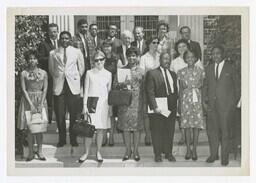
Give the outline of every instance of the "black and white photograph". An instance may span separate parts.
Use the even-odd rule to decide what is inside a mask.
[[[248,95],[247,90],[248,81],[242,79],[242,65],[248,66],[248,52],[244,51],[248,43],[244,35],[248,32],[244,23],[248,20],[248,9],[242,8],[236,12],[221,10],[217,11],[198,8],[202,12],[187,8],[184,12],[165,7],[156,12],[151,8],[145,8],[145,12],[130,8],[116,8],[88,9],[66,8],[45,8],[40,10],[36,8],[9,8],[9,27],[11,41],[8,45],[8,53],[14,60],[8,60],[12,66],[9,70],[14,74],[12,81],[9,107],[13,115],[8,121],[8,137],[12,138],[12,146],[7,148],[14,153],[8,154],[10,170],[23,173],[27,175],[31,170],[47,175],[46,171],[52,169],[60,172],[66,168],[77,168],[74,170],[83,170],[95,168],[101,172],[113,168],[124,173],[132,168],[133,172],[141,171],[145,168],[167,169],[189,168],[181,174],[196,170],[211,172],[217,170],[231,170],[228,175],[237,174],[248,174],[249,160],[249,129],[248,112]],[[15,172],[8,172],[14,176]]]

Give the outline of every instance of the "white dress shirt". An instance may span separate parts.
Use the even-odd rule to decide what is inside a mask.
[[[224,60],[219,63],[218,72],[218,78],[219,78],[225,62],[225,60]],[[215,63],[215,67],[214,72],[216,77],[216,71],[217,63]]]
[[[160,55],[157,52],[155,57],[153,57],[148,51],[146,54],[141,57],[140,64],[139,64],[144,73],[148,72],[147,71],[155,69],[159,67],[160,66],[160,62],[159,59]]]
[[[171,90],[171,93],[174,93],[173,82],[172,76],[171,76],[169,71],[167,70],[166,69],[167,77],[167,78],[169,82]],[[162,73],[164,78],[166,89],[167,94],[169,95],[168,90],[168,89],[165,76],[164,68],[160,67]]]

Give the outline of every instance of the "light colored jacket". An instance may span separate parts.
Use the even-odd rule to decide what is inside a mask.
[[[82,52],[78,49],[71,46],[66,47],[66,53],[67,61],[65,65],[63,60],[64,54],[64,48],[62,47],[59,48],[51,51],[50,53],[49,60],[49,71],[53,79],[53,94],[57,96],[60,95],[63,89],[65,78],[66,78],[68,84],[71,91],[74,95],[80,94],[81,86],[81,79],[80,79],[83,74],[85,70],[84,64],[84,60]]]

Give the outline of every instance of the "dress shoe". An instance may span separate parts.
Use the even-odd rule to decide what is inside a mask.
[[[221,160],[221,165],[223,166],[227,166],[229,163],[228,159],[224,159],[226,160]]]
[[[32,161],[34,159],[33,155],[32,157],[28,157],[26,158],[26,162]]]
[[[46,158],[40,155],[39,152],[35,152],[36,156],[37,154],[38,159],[42,161],[46,161]]]
[[[162,162],[162,160],[161,156],[155,156],[155,162]]]
[[[61,143],[63,142],[59,142],[57,145],[57,147],[62,147],[67,144],[65,143],[67,142]]]
[[[176,160],[174,156],[173,155],[169,155],[168,160],[168,161],[172,162],[176,162]]]
[[[206,162],[208,163],[212,163],[217,159],[215,157],[211,156],[207,158]]]

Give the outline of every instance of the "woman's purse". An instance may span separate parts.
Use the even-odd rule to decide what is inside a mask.
[[[96,130],[94,125],[91,124],[91,118],[89,114],[87,112],[87,120],[80,118],[82,119],[76,120],[76,124],[75,122],[72,128],[72,133],[78,136],[85,137],[87,137],[92,138]]]
[[[108,99],[108,103],[109,105],[118,106],[122,106],[124,105],[129,106],[131,105],[132,97],[132,92],[129,90],[112,90],[109,92]]]
[[[32,134],[37,133],[42,133],[47,131],[48,121],[46,111],[45,107],[44,109],[43,107],[41,112],[33,113],[30,111],[25,111],[25,115],[27,123],[29,129]]]

